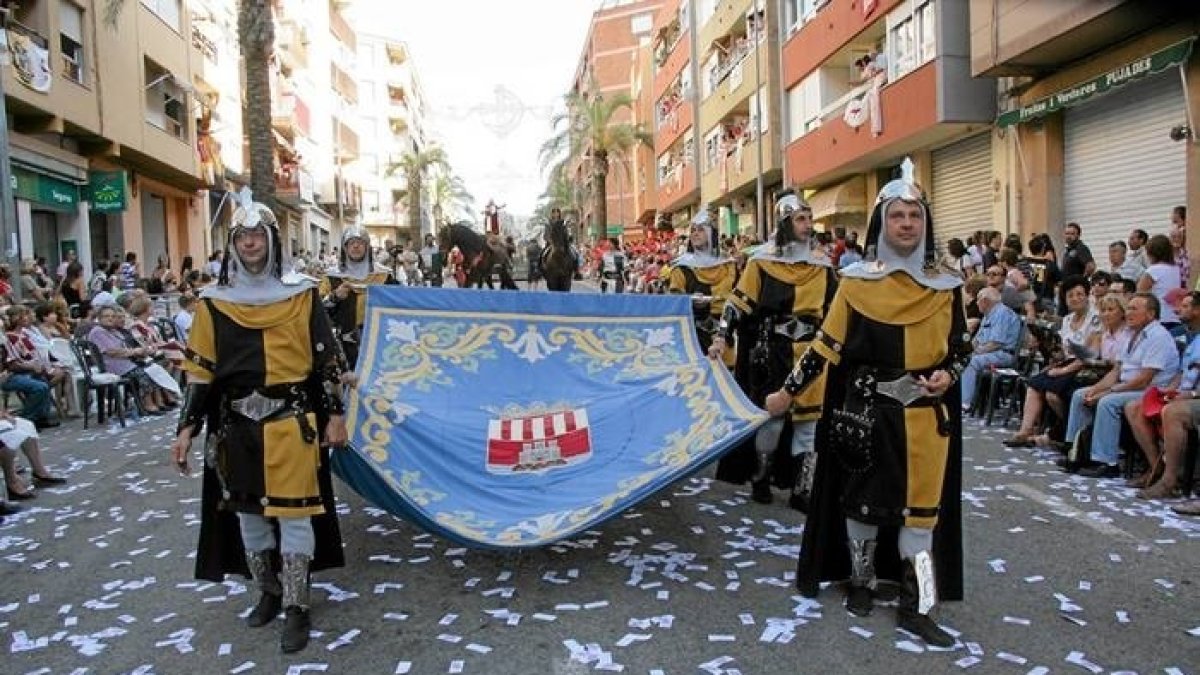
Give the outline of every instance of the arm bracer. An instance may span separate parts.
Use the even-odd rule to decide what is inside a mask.
[[[726,343],[732,343],[734,339],[734,332],[741,321],[742,317],[742,313],[734,303],[726,301],[719,322],[719,335],[724,339]]]
[[[195,437],[203,427],[207,414],[210,383],[190,382],[187,386],[185,398],[176,431],[177,435],[185,429],[191,428],[190,436]]]
[[[825,357],[810,347],[805,352],[796,366],[788,376],[783,387],[790,395],[795,396],[803,392],[823,371],[827,362]]]

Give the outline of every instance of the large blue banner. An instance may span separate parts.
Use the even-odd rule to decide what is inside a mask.
[[[727,370],[702,355],[693,329],[690,299],[682,296],[566,294],[372,286],[358,367],[359,382],[348,409],[352,449],[333,453],[336,473],[369,502],[438,534],[468,545],[497,548],[531,547],[557,541],[605,521],[721,456],[765,420],[765,414],[747,401]]]

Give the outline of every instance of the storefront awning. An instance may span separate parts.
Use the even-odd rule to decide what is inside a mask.
[[[1059,91],[1025,106],[1001,114],[996,121],[996,126],[1005,127],[1040,118],[1068,107],[1074,106],[1127,84],[1185,63],[1190,56],[1196,37],[1193,36],[1131,62],[1126,63],[1109,72],[1087,81]]]
[[[15,198],[31,202],[41,208],[73,214],[78,208],[79,199],[79,186],[50,176],[13,166],[11,177],[11,184]]]
[[[815,192],[808,199],[809,203],[813,210],[813,220],[818,221],[838,214],[861,213],[866,213],[867,207],[865,180],[863,176],[857,176],[841,183]]]

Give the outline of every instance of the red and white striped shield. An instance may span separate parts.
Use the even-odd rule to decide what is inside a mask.
[[[543,471],[559,468],[587,460],[591,455],[590,433],[586,411],[581,408],[530,416],[495,419],[489,421],[486,468],[489,473],[510,474]]]

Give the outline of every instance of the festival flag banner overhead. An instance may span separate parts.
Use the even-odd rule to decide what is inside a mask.
[[[746,399],[727,370],[704,357],[694,333],[690,298],[679,296],[569,294],[371,286],[358,368],[359,384],[351,396],[348,414],[352,449],[333,453],[333,467],[340,477],[368,501],[440,535],[473,547],[518,548],[544,545],[594,527],[716,459],[754,431],[767,417]]]

